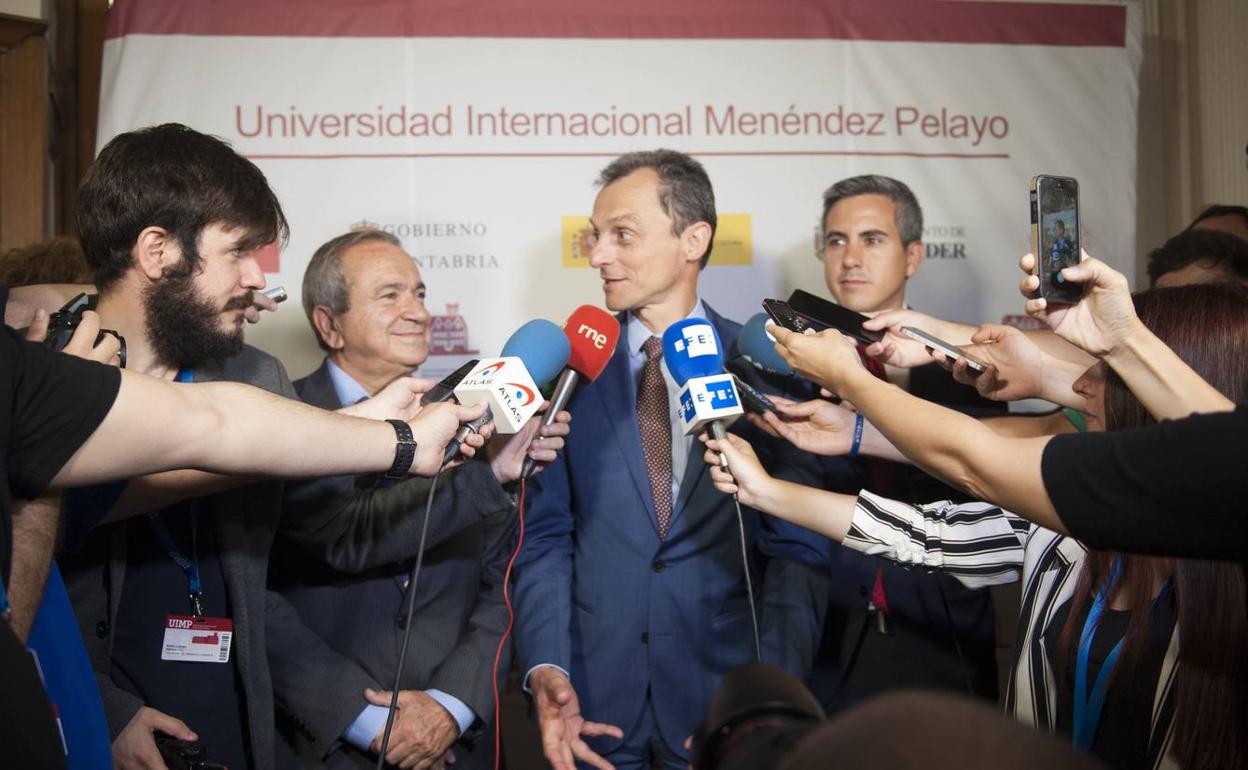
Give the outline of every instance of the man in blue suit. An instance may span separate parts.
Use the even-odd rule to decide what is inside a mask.
[[[709,257],[716,221],[713,191],[702,165],[682,153],[661,150],[623,155],[602,171],[592,217],[593,244],[589,263],[600,271],[607,307],[620,312],[623,329],[614,357],[597,381],[579,389],[569,407],[575,423],[565,454],[534,482],[527,513],[527,536],[515,569],[516,651],[539,718],[545,756],[557,770],[572,770],[575,761],[600,768],[686,768],[685,738],[695,730],[724,674],[754,657],[741,544],[732,500],[713,489],[699,442],[679,434],[675,412],[677,388],[661,359],[660,339],[667,326],[687,317],[707,318],[716,328],[725,347],[731,347],[741,327],[712,311],[698,295],[697,280]],[[818,641],[828,589],[822,539],[744,509],[745,535],[760,608],[764,659],[805,677]]]

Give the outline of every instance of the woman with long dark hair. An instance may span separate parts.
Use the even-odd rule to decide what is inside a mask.
[[[856,498],[803,487],[767,477],[746,443],[733,435],[727,445],[712,441],[707,455],[717,487],[740,494],[743,503],[827,534],[853,548],[917,566],[942,570],[976,588],[1021,579],[1024,585],[1017,660],[1011,675],[1006,707],[1021,721],[1064,734],[1114,767],[1243,767],[1247,753],[1243,726],[1248,724],[1248,669],[1241,660],[1248,647],[1244,571],[1236,564],[1093,552],[1067,536],[1033,525],[989,503],[908,505],[863,492]],[[1136,310],[1145,325],[1218,390],[1237,403],[1248,403],[1248,292],[1226,286],[1193,286],[1151,291],[1136,298]],[[1120,430],[1149,424],[1152,419],[1115,373],[1099,363],[1076,382],[1076,390],[1087,399],[1088,426],[1094,430]],[[978,451],[1008,453],[1018,442],[978,430],[964,439],[983,442]],[[732,476],[718,469],[716,450],[726,453]]]

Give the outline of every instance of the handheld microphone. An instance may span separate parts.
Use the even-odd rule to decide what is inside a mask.
[[[793,370],[788,364],[775,350],[775,341],[766,332],[765,325],[769,319],[766,313],[758,313],[750,318],[744,326],[735,343],[735,351],[756,368],[766,373],[787,376],[796,376]]]
[[[680,387],[678,415],[682,432],[687,436],[705,429],[710,437],[721,440],[726,439],[726,424],[744,413],[733,376],[724,372],[722,346],[714,326],[708,321],[701,319],[685,319],[668,327],[663,336],[664,359],[672,376]],[[721,457],[721,465],[726,466],[726,461]]]
[[[423,395],[420,400],[421,405],[444,402],[454,397],[454,389],[479,365],[479,360],[473,358],[454,371],[448,374],[431,389]]]
[[[569,317],[563,329],[570,346],[571,353],[566,367],[560,375],[551,398],[549,407],[542,421],[542,428],[553,424],[557,415],[569,402],[575,389],[581,381],[592,382],[600,375],[613,355],[620,332],[620,324],[613,315],[595,306],[583,305],[575,310]],[[530,478],[536,467],[536,461],[526,456],[522,468],[522,478]]]
[[[544,319],[536,319],[526,323],[509,338],[499,358],[482,360],[454,389],[454,396],[462,405],[472,405],[483,402],[487,404],[486,412],[475,420],[462,426],[445,450],[444,463],[452,458],[458,450],[458,446],[470,432],[477,432],[491,420],[495,420],[498,433],[516,433],[541,406],[540,385],[552,380],[569,359],[570,346],[567,338],[555,324]]]

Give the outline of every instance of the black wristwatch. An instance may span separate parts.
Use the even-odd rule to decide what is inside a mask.
[[[398,481],[406,478],[415,458],[417,447],[411,428],[407,422],[397,419],[385,420],[393,426],[396,434],[396,441],[395,458],[391,467],[384,475],[385,479]]]

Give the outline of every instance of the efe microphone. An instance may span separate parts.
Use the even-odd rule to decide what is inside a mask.
[[[613,315],[595,306],[583,305],[575,310],[569,317],[563,329],[570,346],[571,353],[566,367],[560,375],[551,398],[549,407],[542,421],[542,428],[553,424],[559,411],[563,410],[571,398],[575,389],[582,380],[588,383],[596,380],[612,357],[620,334],[620,324]],[[530,478],[536,467],[536,460],[526,456],[522,469],[522,478]]]
[[[664,359],[671,374],[681,389],[679,396],[679,419],[682,432],[687,436],[705,429],[710,437],[720,440],[726,440],[726,424],[731,422],[743,412],[734,377],[723,370],[723,349],[714,326],[705,319],[690,318],[682,320],[668,327],[663,336]],[[726,460],[721,456],[721,465],[727,471]]]

